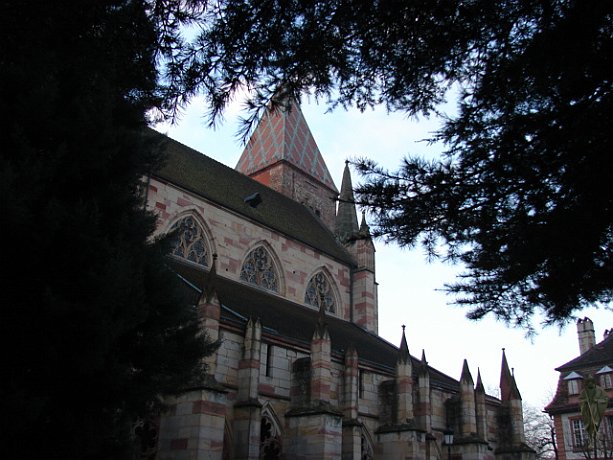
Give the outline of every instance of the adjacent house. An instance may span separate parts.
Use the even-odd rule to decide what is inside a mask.
[[[597,452],[597,458],[613,458],[613,329],[605,330],[603,340],[596,344],[594,325],[590,318],[578,319],[577,327],[580,355],[555,369],[560,373],[557,390],[553,399],[544,410],[554,418],[557,446],[559,454],[559,460],[595,458],[593,448],[588,443],[588,438],[580,411],[580,394],[587,378],[593,378],[596,384],[606,391],[609,398],[608,407],[601,422]]]

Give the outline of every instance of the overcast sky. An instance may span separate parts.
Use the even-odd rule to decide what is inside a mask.
[[[423,348],[430,365],[459,380],[463,361],[467,359],[474,381],[479,367],[487,393],[497,395],[499,379],[502,348],[506,349],[507,359],[514,372],[524,404],[543,408],[555,391],[558,375],[554,369],[577,356],[579,352],[575,323],[563,329],[537,327],[539,335],[527,340],[524,331],[510,328],[490,317],[478,322],[468,321],[462,308],[449,305],[450,299],[440,290],[446,282],[452,281],[461,268],[437,263],[427,263],[422,250],[418,248],[411,251],[377,241],[376,274],[379,285],[379,334],[393,344],[400,345],[401,325],[405,325],[410,353],[420,358]],[[338,110],[326,114],[326,108],[304,100],[302,110],[334,180],[339,188],[345,160],[360,156],[373,158],[390,169],[395,169],[407,153],[434,157],[442,148],[422,142],[439,125],[437,120],[409,120],[401,114],[388,114],[382,109],[364,112]],[[205,119],[206,107],[199,99],[190,106],[176,126],[158,125],[157,130],[231,167],[235,167],[243,148],[237,139],[239,106],[235,105],[226,113],[225,122],[214,130],[207,128]],[[588,316],[594,322],[597,343],[601,340],[605,329],[613,328],[613,315],[610,310],[592,309],[582,312],[581,317]],[[354,186],[360,180],[354,170],[353,175]]]

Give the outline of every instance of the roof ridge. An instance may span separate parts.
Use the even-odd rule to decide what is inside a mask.
[[[251,219],[291,238],[301,242],[335,259],[351,264],[356,263],[351,255],[336,239],[332,231],[310,209],[287,196],[236,170],[164,134],[149,128],[150,134],[157,136],[169,144],[170,148],[165,147],[170,152],[164,165],[151,175],[169,181],[182,188],[235,212],[239,212],[243,217]],[[294,232],[284,227],[278,219],[270,218],[266,219],[262,211],[245,205],[244,197],[255,192],[259,192],[263,195],[272,198],[275,202],[292,210],[294,214],[299,212],[302,217],[302,223],[317,227],[317,235],[306,232]],[[220,169],[217,173],[231,175],[231,180],[219,185],[223,192],[216,193],[208,187],[198,189],[202,184],[192,177],[177,177],[191,174],[206,175],[209,180],[215,173],[210,171],[211,167]],[[185,157],[191,161],[187,163],[201,162],[208,166],[200,171],[193,171],[193,164],[180,164],[172,165],[173,161],[181,163],[182,159],[172,155],[173,147],[175,152],[182,152]],[[230,203],[227,195],[231,194],[230,189],[231,184],[236,184],[238,188],[248,189],[244,196],[234,197],[235,203]],[[285,225],[295,230],[300,225],[293,220]],[[188,179],[193,183],[187,184]]]
[[[608,334],[608,335],[585,352],[556,368],[555,370],[561,372],[568,370],[577,366],[592,365],[596,365],[604,363],[612,363],[611,357],[613,354],[613,334]],[[610,348],[610,353],[605,352]]]

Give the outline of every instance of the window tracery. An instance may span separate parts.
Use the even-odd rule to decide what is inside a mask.
[[[323,307],[326,312],[336,313],[336,302],[333,293],[331,284],[326,275],[322,272],[317,272],[311,279],[307,285],[305,296],[305,303],[313,306],[319,308]]]
[[[361,436],[361,459],[364,460],[373,460],[373,452],[372,447],[369,441],[364,433],[362,433]]]
[[[260,454],[260,459],[267,460],[276,460],[281,458],[281,450],[280,433],[271,417],[264,413],[261,419]]]
[[[250,252],[247,256],[240,271],[240,279],[247,282],[271,291],[278,292],[279,284],[277,273],[271,255],[263,246],[259,246]]]
[[[178,230],[175,234],[171,243],[172,247],[171,254],[203,266],[208,266],[208,249],[203,230],[196,220],[193,216],[187,216],[175,223],[170,231]]]

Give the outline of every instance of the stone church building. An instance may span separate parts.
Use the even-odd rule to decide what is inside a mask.
[[[257,127],[234,170],[165,136],[155,133],[169,157],[163,169],[147,179],[147,205],[158,214],[158,234],[176,230],[171,266],[193,297],[209,337],[222,341],[218,351],[207,359],[209,377],[199,388],[186,388],[168,401],[168,410],[161,416],[155,457],[159,459],[313,459],[532,459],[534,454],[524,443],[521,398],[503,352],[500,385],[500,399],[486,394],[478,371],[475,380],[465,360],[459,381],[431,367],[423,351],[418,359],[409,352],[410,341],[400,329],[397,346],[379,337],[375,248],[363,214],[359,223],[353,198],[350,170],[346,166],[339,193],[299,107],[295,104],[290,111],[267,112]],[[453,444],[444,445],[443,434],[453,432]]]

